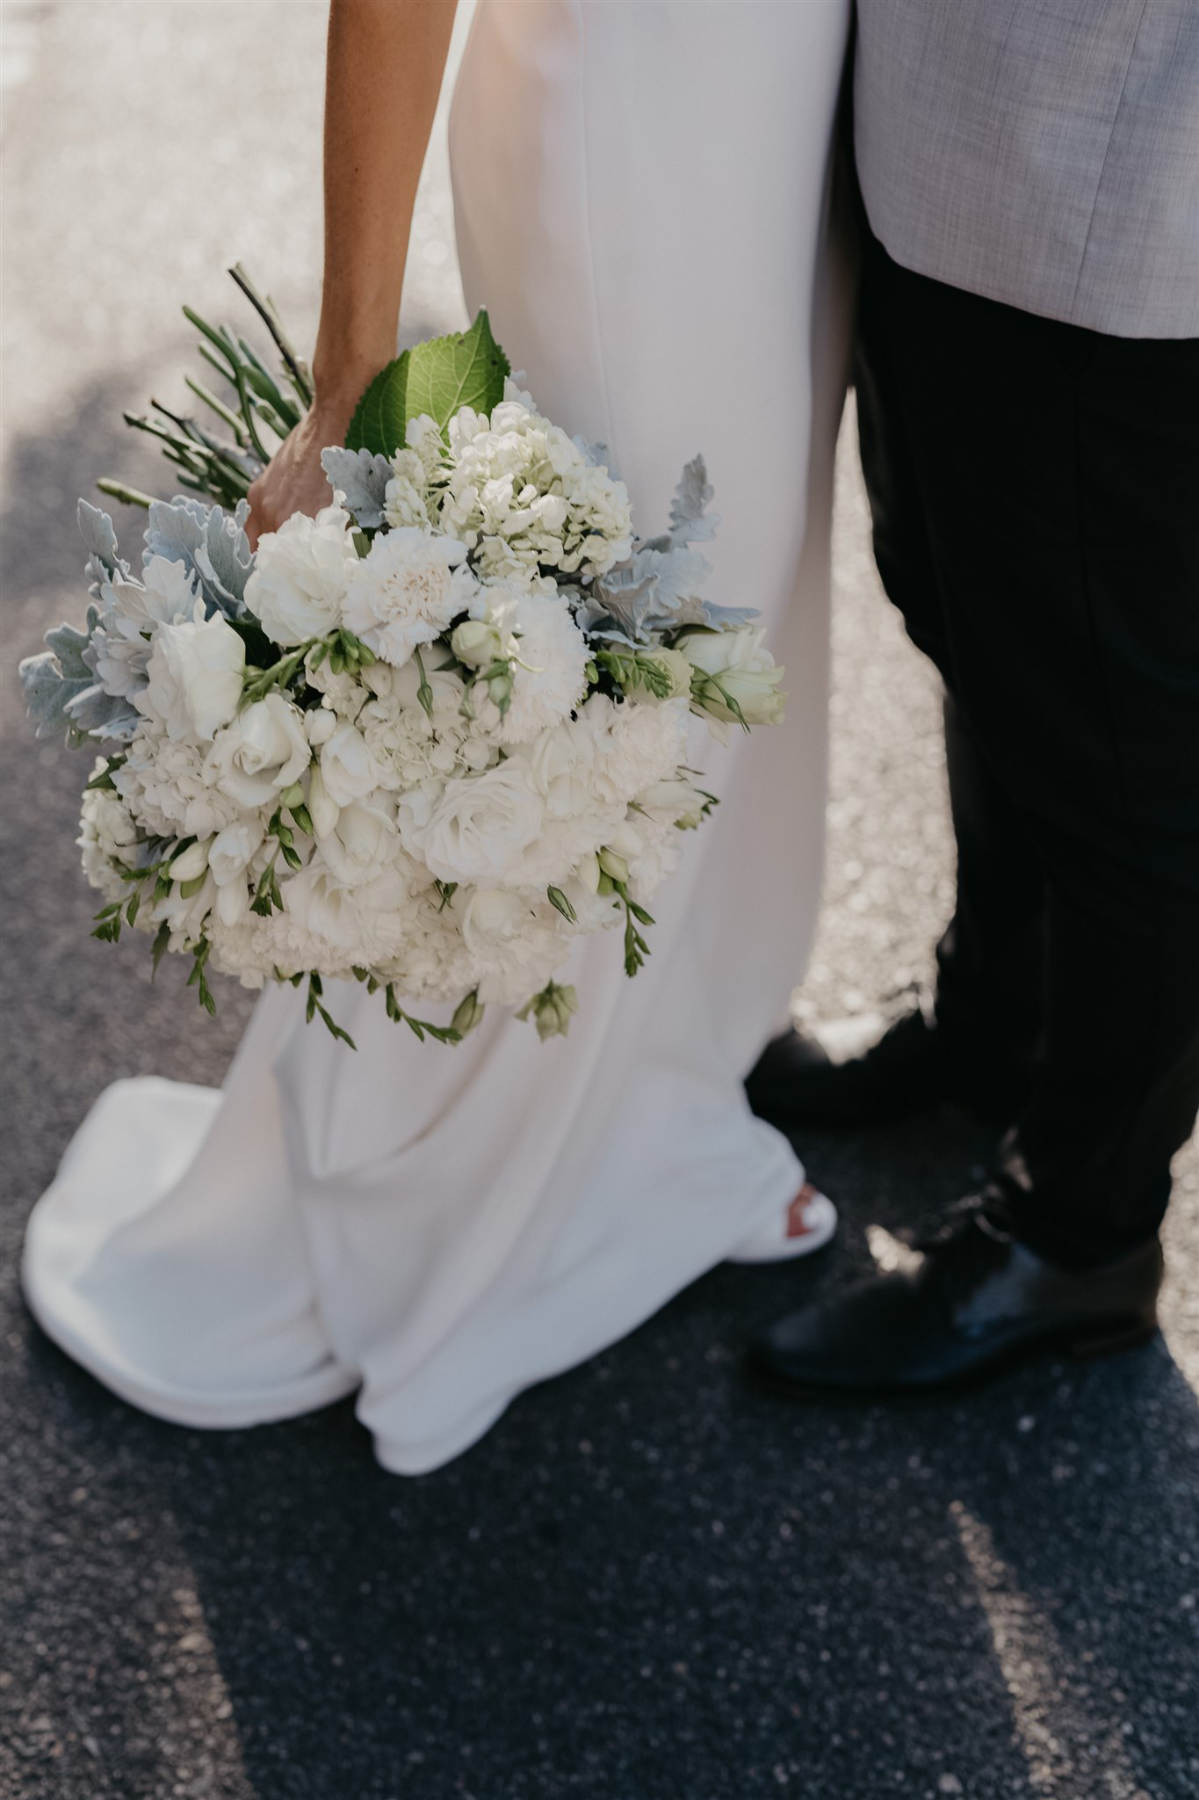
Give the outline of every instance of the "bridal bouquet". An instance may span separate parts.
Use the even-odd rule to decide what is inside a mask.
[[[699,458],[684,470],[663,535],[637,540],[625,489],[592,448],[555,426],[514,382],[482,312],[467,333],[415,346],[383,371],[363,396],[344,445],[322,454],[334,501],[312,518],[297,513],[250,552],[245,487],[312,397],[308,377],[273,315],[237,272],[284,356],[280,381],[244,340],[195,320],[237,398],[235,406],[188,382],[235,434],[225,445],[193,419],[129,420],[160,435],[191,494],[161,503],[105,482],[107,491],[149,506],[139,571],[121,556],[109,516],[79,502],[93,601],[82,630],[64,624],[20,670],[38,733],[65,730],[73,745],[104,746],[84,791],[80,843],[86,877],[104,898],[94,935],[115,941],[124,925],[151,934],[155,966],[165,951],[185,953],[203,1006],[215,1010],[207,975],[217,969],[256,989],[271,979],[307,985],[307,1013],[350,1042],[325,1005],[323,981],[351,977],[383,991],[389,1016],[441,1041],[458,1041],[490,1005],[517,1006],[544,1037],[566,1032],[577,996],[556,978],[580,934],[620,928],[627,974],[642,966],[653,895],[677,862],[682,831],[699,825],[715,803],[686,761],[688,715],[702,713],[717,731],[779,719],[781,674],[746,615],[717,608],[700,597],[711,493]],[[431,1004],[451,1009],[444,1025],[417,1015]]]

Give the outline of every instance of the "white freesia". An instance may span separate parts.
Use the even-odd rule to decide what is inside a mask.
[[[787,699],[780,686],[785,673],[764,646],[764,632],[749,626],[734,630],[714,632],[688,632],[678,645],[691,664],[709,678],[696,698],[703,710],[721,722],[742,722],[747,725],[780,723]]]
[[[346,722],[338,726],[321,749],[319,763],[321,778],[325,792],[336,805],[344,807],[370,793],[379,785],[380,772],[363,734],[354,724]]]
[[[357,563],[346,591],[343,609],[344,624],[377,654],[396,666],[407,662],[415,649],[434,640],[459,615],[469,610],[478,585],[464,562],[467,546],[451,537],[435,536],[416,527],[402,527],[377,536],[368,555]]]
[[[264,828],[261,819],[252,814],[239,818],[216,835],[208,846],[207,861],[217,886],[223,889],[243,875],[264,840]]]
[[[384,807],[356,801],[343,807],[333,828],[319,840],[319,857],[336,882],[347,887],[359,887],[385,873],[393,861],[395,841],[394,826]]]
[[[351,519],[342,507],[335,505],[322,508],[313,519],[296,512],[276,531],[263,534],[245,590],[245,602],[274,643],[286,648],[326,635],[340,623],[341,601],[358,559],[351,534]]]
[[[212,783],[243,807],[258,808],[273,800],[275,795],[295,783],[309,765],[311,752],[299,707],[275,690],[253,703],[217,735],[205,761],[205,770]]]
[[[245,648],[242,638],[219,612],[206,619],[202,600],[195,600],[193,618],[159,626],[153,637],[147,668],[148,685],[133,696],[137,710],[162,723],[168,737],[207,740],[233,717],[241,698],[245,664]]]

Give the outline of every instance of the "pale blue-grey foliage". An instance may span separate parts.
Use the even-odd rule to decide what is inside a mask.
[[[139,717],[126,700],[106,694],[83,657],[99,619],[95,606],[88,608],[85,631],[65,623],[46,634],[47,651],[22,660],[19,670],[27,706],[37,737],[65,733],[72,742],[83,736],[124,740],[131,736]]]
[[[670,530],[657,537],[637,544],[629,558],[596,580],[578,605],[578,622],[592,635],[635,644],[646,642],[651,636],[686,625],[726,626],[756,617],[754,610],[718,606],[703,598],[701,590],[710,570],[705,556],[692,546],[714,536],[719,520],[707,510],[713,494],[702,456],[687,464],[670,506]]]
[[[170,501],[151,502],[142,562],[156,555],[183,563],[196,578],[209,617],[218,610],[235,619],[244,612],[243,593],[253,559],[244,525],[250,511],[243,499],[232,516],[220,507],[192,497],[177,496]]]
[[[359,526],[365,529],[377,529],[385,523],[383,509],[387,484],[394,472],[388,457],[364,447],[355,451],[335,446],[324,449],[321,454],[321,463],[331,487],[344,495],[344,505]]]

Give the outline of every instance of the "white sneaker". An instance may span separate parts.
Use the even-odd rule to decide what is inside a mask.
[[[728,1260],[736,1264],[758,1264],[792,1259],[811,1254],[826,1246],[836,1232],[838,1217],[834,1203],[806,1182],[784,1211],[744,1242]]]

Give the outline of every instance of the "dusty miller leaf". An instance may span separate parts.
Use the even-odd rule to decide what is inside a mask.
[[[321,452],[322,466],[333,490],[343,494],[345,506],[360,527],[374,530],[384,523],[383,507],[387,484],[394,472],[387,456],[364,447],[357,449],[329,447]]]

